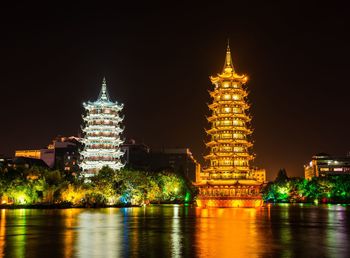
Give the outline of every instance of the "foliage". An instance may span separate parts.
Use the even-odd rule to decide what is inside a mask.
[[[350,203],[350,175],[335,175],[324,177],[315,177],[310,180],[308,180],[301,178],[288,178],[286,172],[281,172],[277,177],[275,181],[268,184],[263,190],[263,197],[266,202],[299,202],[344,203]]]
[[[0,170],[0,198],[3,196],[7,197],[11,203],[28,205],[33,204],[61,204],[65,206],[95,206],[118,205],[139,205],[151,203],[170,202],[188,202],[194,194],[194,190],[189,185],[182,177],[176,174],[165,172],[155,174],[143,171],[124,170],[120,171],[115,171],[108,167],[102,168],[97,175],[88,179],[81,177],[75,176],[64,171],[51,171],[47,169],[33,167],[29,169],[17,169],[11,168],[5,171]]]

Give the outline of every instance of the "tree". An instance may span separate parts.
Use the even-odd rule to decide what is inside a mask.
[[[283,168],[281,169],[280,169],[277,176],[275,180],[275,183],[283,183],[287,181],[288,181],[289,178],[288,178],[286,170]]]

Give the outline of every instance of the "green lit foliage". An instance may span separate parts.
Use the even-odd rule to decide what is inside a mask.
[[[291,182],[288,177],[285,169],[280,169],[276,178],[274,182],[273,183],[269,183],[263,190],[263,197],[265,201],[272,202],[289,202],[292,186]]]
[[[184,180],[178,176],[174,174],[169,173],[167,174],[158,174],[158,180],[162,193],[162,197],[163,201],[165,201],[184,200],[185,195],[186,193],[186,189]]]
[[[6,192],[5,194],[12,199],[15,204],[30,204],[34,203],[38,201],[38,195],[35,189],[35,184],[32,182],[28,180],[14,179],[7,187]]]
[[[81,179],[60,171],[53,171],[46,169],[33,167],[29,169],[11,169],[0,174],[0,197],[3,195],[10,198],[16,204],[28,205],[33,204],[66,204],[69,206],[89,206],[122,205],[139,205],[151,203],[178,202],[190,202],[195,192],[181,176],[171,173],[164,172],[160,173],[148,173],[144,171],[135,171],[129,170],[115,171],[108,167],[102,168],[98,174],[88,180]]]
[[[350,175],[342,175],[322,177],[315,177],[310,180],[308,180],[301,178],[288,178],[283,172],[284,176],[278,176],[274,182],[268,184],[263,190],[263,197],[266,202],[299,202],[322,203],[350,203]]]

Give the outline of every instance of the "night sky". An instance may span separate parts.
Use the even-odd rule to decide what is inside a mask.
[[[298,3],[294,1],[284,1],[283,5],[264,2],[256,6],[252,3],[193,6],[179,2],[172,6],[151,4],[148,0],[147,5],[111,6],[106,5],[48,6],[21,5],[1,8],[0,13],[1,34],[0,49],[0,110],[1,114],[0,139],[0,153],[12,156],[16,149],[29,149],[45,147],[57,135],[78,135],[82,121],[82,102],[97,98],[104,75],[111,97],[125,105],[124,112],[125,138],[131,138],[155,148],[168,147],[189,147],[200,162],[207,151],[204,144],[205,136],[204,128],[209,128],[205,118],[210,113],[206,104],[211,101],[208,92],[212,87],[208,77],[222,71],[225,54],[226,42],[229,37],[234,66],[237,72],[249,75],[249,100],[251,108],[254,147],[253,151],[257,157],[254,164],[268,170],[268,179],[273,179],[280,168],[285,168],[290,176],[303,176],[303,167],[315,153],[324,152],[336,155],[344,155],[350,151],[350,105],[349,85],[350,57],[348,7],[328,1],[326,5]]]

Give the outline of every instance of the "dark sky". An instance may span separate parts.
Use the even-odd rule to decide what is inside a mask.
[[[189,147],[199,161],[207,151],[204,145],[204,128],[208,127],[205,117],[210,113],[206,105],[210,100],[207,90],[212,88],[208,77],[222,71],[226,42],[229,37],[235,68],[238,73],[248,74],[250,95],[254,147],[253,151],[257,156],[255,164],[268,170],[268,178],[274,178],[279,168],[286,168],[288,175],[299,176],[303,175],[303,165],[310,160],[312,155],[319,152],[342,155],[350,151],[349,123],[350,107],[350,85],[348,76],[350,71],[349,10],[346,6],[329,1],[323,6],[320,1],[306,5],[295,1],[282,1],[283,5],[264,2],[259,5],[252,3],[193,6],[180,2],[172,6],[149,4],[145,5],[113,6],[104,5],[50,6],[20,5],[0,8],[1,35],[0,48],[0,115],[0,153],[13,156],[15,149],[37,148],[44,147],[57,135],[76,135],[80,128],[83,101],[96,99],[100,89],[102,77],[106,76],[109,91],[112,98],[125,104],[125,137],[142,141],[152,147]]]

